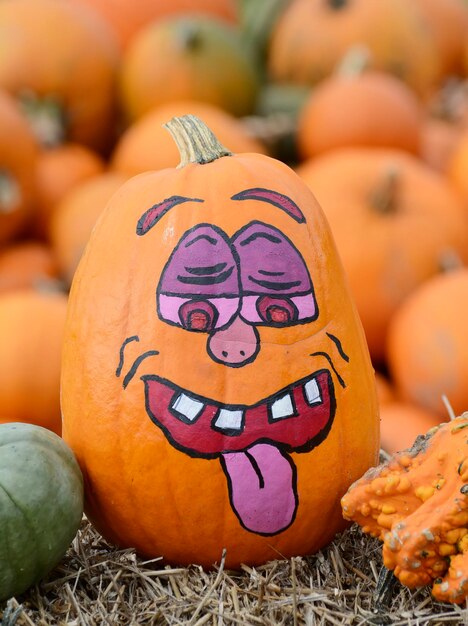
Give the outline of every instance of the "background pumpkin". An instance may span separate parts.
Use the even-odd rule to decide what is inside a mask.
[[[61,438],[48,430],[29,424],[14,423],[0,425],[0,524],[2,531],[0,535],[0,602],[23,592],[51,571],[64,555],[78,529],[83,514],[83,481],[80,469],[71,451]]]
[[[462,412],[468,405],[468,394],[465,382],[468,376],[468,359],[465,347],[468,343],[468,327],[465,316],[468,299],[468,268],[463,267],[434,277],[427,281],[411,294],[395,313],[390,324],[388,338],[388,361],[392,376],[401,396],[433,412],[446,419],[447,412],[441,396],[446,396],[456,415]]]
[[[50,247],[46,243],[32,240],[25,240],[12,243],[0,249],[0,294],[4,292],[21,289],[38,287],[42,283],[46,282],[51,279],[57,278],[57,266]]]
[[[389,454],[404,450],[412,446],[418,436],[425,433],[442,422],[443,418],[438,414],[430,411],[410,402],[398,400],[390,401],[380,406],[380,419],[381,447]],[[444,421],[448,421],[448,414]]]
[[[414,153],[419,153],[422,118],[422,106],[412,89],[400,80],[387,73],[364,70],[356,74],[331,76],[321,82],[311,93],[300,114],[298,122],[298,144],[301,157],[305,159],[336,148],[357,146],[398,148]]]
[[[58,204],[51,220],[48,235],[60,275],[68,288],[71,283],[77,266],[88,241],[93,228],[98,218],[112,196],[128,178],[119,172],[106,172],[95,176],[83,182],[67,193]]]
[[[159,19],[169,16],[196,12],[213,16],[229,23],[236,23],[238,18],[238,12],[235,0],[139,0],[135,3],[130,4],[127,0],[73,0],[73,1],[87,6],[98,13],[112,28],[122,51],[127,47],[139,30],[148,24]]]
[[[15,422],[26,422],[45,427],[58,434],[62,432],[59,390],[62,336],[67,306],[67,296],[53,288],[49,290],[28,290],[5,293],[0,298],[0,423]]]
[[[195,101],[174,101],[151,110],[124,131],[115,146],[111,159],[111,168],[131,176],[147,171],[177,166],[180,159],[177,148],[169,134],[163,127],[164,122],[173,117],[191,113],[204,120],[224,145],[229,145],[233,152],[248,152],[267,153],[262,143],[250,135],[246,126],[241,121],[222,109],[209,104]]]
[[[428,95],[439,81],[441,70],[433,35],[426,18],[414,4],[405,0],[382,0],[375,2],[363,0],[293,0],[277,21],[271,36],[268,55],[268,72],[273,81],[302,83],[314,85],[330,75],[352,47],[358,45],[365,47],[369,51],[371,67],[395,75],[409,84],[420,94]]]
[[[25,225],[31,210],[35,184],[33,172],[39,151],[39,147],[26,119],[22,114],[12,97],[0,89],[0,244],[4,243],[19,233]]]
[[[62,375],[62,404],[65,438],[77,455],[87,486],[87,515],[107,539],[147,555],[161,555],[172,563],[196,562],[208,567],[221,558],[223,548],[227,549],[226,566],[237,567],[242,563],[262,563],[279,553],[286,555],[310,553],[327,542],[344,525],[337,502],[351,480],[376,459],[378,448],[378,421],[374,378],[358,317],[351,301],[329,228],[310,191],[286,165],[263,155],[246,154],[229,155],[218,143],[214,152],[196,143],[197,133],[190,124],[185,140],[192,153],[184,149],[183,167],[142,174],[131,179],[115,194],[96,224],[73,281],[64,345]],[[259,220],[288,234],[312,273],[319,312],[319,323],[254,327],[237,319],[218,333],[190,332],[157,316],[154,291],[176,243],[195,226],[209,225],[231,237],[247,224],[253,229]],[[213,444],[213,431],[204,418],[199,427],[210,432],[180,441],[179,420],[171,416],[162,391],[156,408],[168,436],[148,416],[143,379],[157,386],[159,377],[179,389],[222,407],[243,406],[247,412],[259,406],[265,420],[265,400],[321,369],[330,369],[337,406],[332,429],[321,443],[309,453],[285,452],[281,462],[276,458],[263,470],[262,481],[273,493],[260,505],[268,510],[280,500],[281,515],[285,515],[283,496],[290,493],[292,483],[284,468],[284,460],[296,466],[299,506],[288,528],[254,532],[244,526],[249,515],[262,524],[277,524],[276,513],[254,514],[262,493],[258,474],[244,482],[246,510],[233,512],[226,479],[229,474],[231,497],[237,498],[240,478],[230,464],[226,475],[218,458],[221,454],[223,463],[243,462],[247,444],[252,455],[259,454],[257,437],[267,436],[269,452],[278,453],[266,431],[250,431],[259,427],[248,418],[240,439],[224,435]],[[277,193],[275,204],[233,197],[241,191],[272,188],[291,197],[292,203]],[[302,417],[285,427],[284,440],[298,436]],[[181,198],[199,198],[193,202],[167,212],[169,204]],[[238,335],[222,343],[228,331]],[[280,477],[285,490],[273,486]],[[209,451],[197,452],[198,446],[208,446]],[[158,209],[164,217],[155,225]]]
[[[0,4],[0,28],[2,32],[0,63],[0,86],[19,99],[31,122],[40,141],[45,145],[54,145],[65,140],[80,142],[100,150],[106,148],[111,140],[115,119],[114,80],[119,57],[112,33],[105,23],[87,9],[71,2],[57,2],[53,0],[3,0]]]
[[[215,105],[237,116],[247,115],[253,111],[258,92],[259,78],[255,57],[242,41],[239,30],[221,21],[197,15],[189,15],[163,20],[150,24],[138,33],[124,54],[119,73],[119,90],[121,106],[128,120],[133,121],[154,107],[175,100],[193,99]]]
[[[458,255],[462,261],[466,261],[468,252],[468,227],[465,208],[447,180],[414,156],[402,151],[372,148],[349,148],[334,151],[304,163],[296,170],[314,192],[328,219],[339,250],[364,327],[371,355],[376,363],[384,361],[386,356],[386,339],[388,326],[397,307],[416,287],[441,270],[450,251]]]
[[[82,144],[68,142],[57,147],[41,151],[36,167],[36,182],[34,223],[32,229],[37,237],[43,238],[47,236],[52,215],[59,201],[77,184],[104,171],[106,163],[98,153]]]

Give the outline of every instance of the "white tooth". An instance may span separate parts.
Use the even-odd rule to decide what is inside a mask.
[[[318,384],[315,378],[308,381],[304,386],[305,391],[307,400],[310,405],[317,404],[322,402],[320,391]]]
[[[271,408],[271,417],[274,419],[279,419],[287,417],[294,415],[294,408],[291,395],[288,392],[287,394],[279,398],[272,403]]]
[[[243,422],[243,410],[231,410],[222,408],[219,412],[215,423],[214,424],[217,428],[227,430],[241,430]]]
[[[183,393],[181,393],[175,400],[172,404],[172,408],[177,412],[192,422],[199,416],[204,407],[203,403]]]

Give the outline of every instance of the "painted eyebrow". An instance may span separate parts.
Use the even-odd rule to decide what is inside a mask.
[[[147,233],[170,209],[179,204],[187,202],[204,202],[204,200],[196,198],[190,198],[176,195],[165,199],[149,208],[139,219],[137,224],[136,231],[137,235],[141,236]]]
[[[267,202],[286,212],[299,223],[305,222],[305,218],[302,212],[297,205],[292,199],[285,195],[275,191],[263,188],[252,188],[239,192],[231,197],[232,200],[257,200]]]

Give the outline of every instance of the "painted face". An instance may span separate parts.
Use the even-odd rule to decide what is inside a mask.
[[[153,301],[148,303],[161,322],[189,334],[193,333],[206,335],[205,353],[197,356],[206,368],[224,366],[227,378],[231,369],[245,368],[255,362],[262,349],[260,328],[274,328],[284,332],[294,326],[311,324],[319,319],[320,313],[314,290],[313,277],[300,250],[279,227],[253,218],[230,234],[216,224],[197,222],[180,236],[167,260],[155,287]],[[290,452],[309,452],[327,437],[335,415],[336,403],[331,359],[322,351],[331,366],[313,371],[251,404],[229,404],[190,388],[184,388],[157,373],[143,375],[147,414],[174,447],[192,457],[219,460],[227,480],[231,505],[242,526],[253,533],[272,535],[282,532],[294,521],[299,503],[296,470]],[[287,196],[272,190],[255,188],[243,190],[230,198],[235,201],[254,200],[274,206],[294,222],[304,225],[305,219],[300,208]],[[141,216],[136,227],[137,236],[144,237],[170,211],[182,210],[181,205],[187,202],[204,202],[201,198],[173,196],[154,205]],[[139,356],[123,379],[124,389],[130,383],[144,359],[159,352],[150,350]],[[125,339],[120,349],[121,361],[116,375],[122,375],[126,344],[140,338],[136,335]],[[344,362],[348,360],[338,337],[326,333]],[[340,376],[334,371],[335,379],[345,386]]]

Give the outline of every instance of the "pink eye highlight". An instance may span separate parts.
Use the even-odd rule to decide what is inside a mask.
[[[209,302],[201,300],[191,300],[182,305],[179,310],[179,315],[182,326],[188,330],[202,332],[207,332],[212,330],[215,326],[218,313],[214,306]]]
[[[294,304],[288,298],[277,298],[269,296],[263,296],[258,298],[257,305],[257,310],[262,320],[268,324],[275,326],[282,326],[287,325],[296,321],[298,316],[298,311]]]

